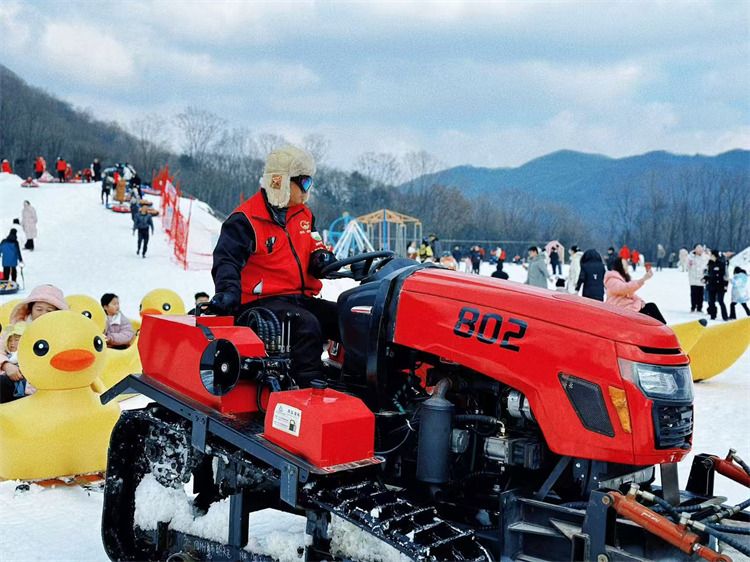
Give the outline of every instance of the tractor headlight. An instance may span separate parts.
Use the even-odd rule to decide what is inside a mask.
[[[693,385],[691,371],[689,365],[675,366],[661,366],[634,362],[623,359],[619,359],[620,370],[622,377],[638,386],[645,396],[652,399],[658,399],[688,401],[693,401]]]

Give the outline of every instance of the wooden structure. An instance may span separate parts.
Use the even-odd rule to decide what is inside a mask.
[[[363,226],[369,240],[376,249],[392,250],[401,256],[405,256],[409,241],[413,240],[419,245],[422,239],[422,224],[420,220],[407,215],[386,209],[382,209],[375,212],[358,217],[356,221]]]

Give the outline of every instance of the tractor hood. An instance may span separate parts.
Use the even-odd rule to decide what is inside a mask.
[[[431,296],[451,299],[467,305],[503,311],[527,318],[539,320],[614,341],[652,348],[669,349],[679,349],[679,341],[672,330],[649,316],[609,306],[598,301],[569,294],[551,291],[513,282],[433,268],[417,270],[404,281],[402,292],[424,295],[425,300]]]

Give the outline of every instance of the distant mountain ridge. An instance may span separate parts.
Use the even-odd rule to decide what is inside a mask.
[[[538,199],[571,204],[575,206],[586,203],[603,204],[615,189],[620,189],[653,172],[676,172],[698,168],[717,173],[726,172],[746,174],[750,188],[750,150],[734,149],[715,156],[673,154],[665,151],[654,151],[642,155],[618,158],[566,150],[561,150],[532,160],[516,168],[485,168],[466,165],[454,167],[424,176],[416,181],[423,185],[442,185],[459,187],[469,198],[482,196],[497,197],[507,190],[521,190]],[[404,184],[400,188],[407,189],[409,184]]]

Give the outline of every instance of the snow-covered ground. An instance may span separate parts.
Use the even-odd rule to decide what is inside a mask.
[[[26,289],[12,298],[22,297],[37,284],[51,283],[60,287],[66,294],[83,293],[98,299],[105,291],[118,293],[125,315],[137,317],[140,300],[150,290],[162,287],[174,289],[190,306],[194,292],[201,290],[211,293],[214,285],[204,263],[196,270],[185,270],[174,261],[159,218],[155,219],[156,233],[151,240],[147,259],[135,255],[136,238],[132,236],[130,216],[105,210],[99,201],[99,184],[43,184],[37,189],[21,189],[19,177],[0,173],[0,237],[5,237],[14,217],[20,219],[23,199],[28,199],[38,212],[39,230],[35,252],[24,252]],[[67,488],[16,493],[14,482],[2,482],[0,486],[0,561],[7,562],[32,560],[79,561],[107,561],[100,539],[102,494],[75,488]],[[746,460],[750,458],[750,350],[740,360],[724,373],[695,387],[695,420],[694,451],[724,454],[733,446]],[[675,269],[658,272],[638,293],[647,301],[656,302],[671,325],[696,319],[697,315],[689,313],[689,292],[686,274]],[[262,513],[251,517],[250,531],[256,551],[274,553],[302,545],[304,525],[301,520],[276,512]],[[196,241],[193,252],[209,255],[211,242],[221,224],[197,200],[193,205],[190,237]],[[717,477],[716,492],[738,502],[747,498],[747,490],[721,477]],[[345,281],[325,282],[323,297],[332,299],[352,283]],[[522,268],[511,264],[506,267],[512,281],[523,281],[526,275]],[[680,464],[681,481],[685,483],[693,454]],[[123,407],[140,407],[145,401],[137,396],[122,403]],[[495,267],[483,263],[482,274],[489,275]],[[0,305],[10,297],[2,296]]]

